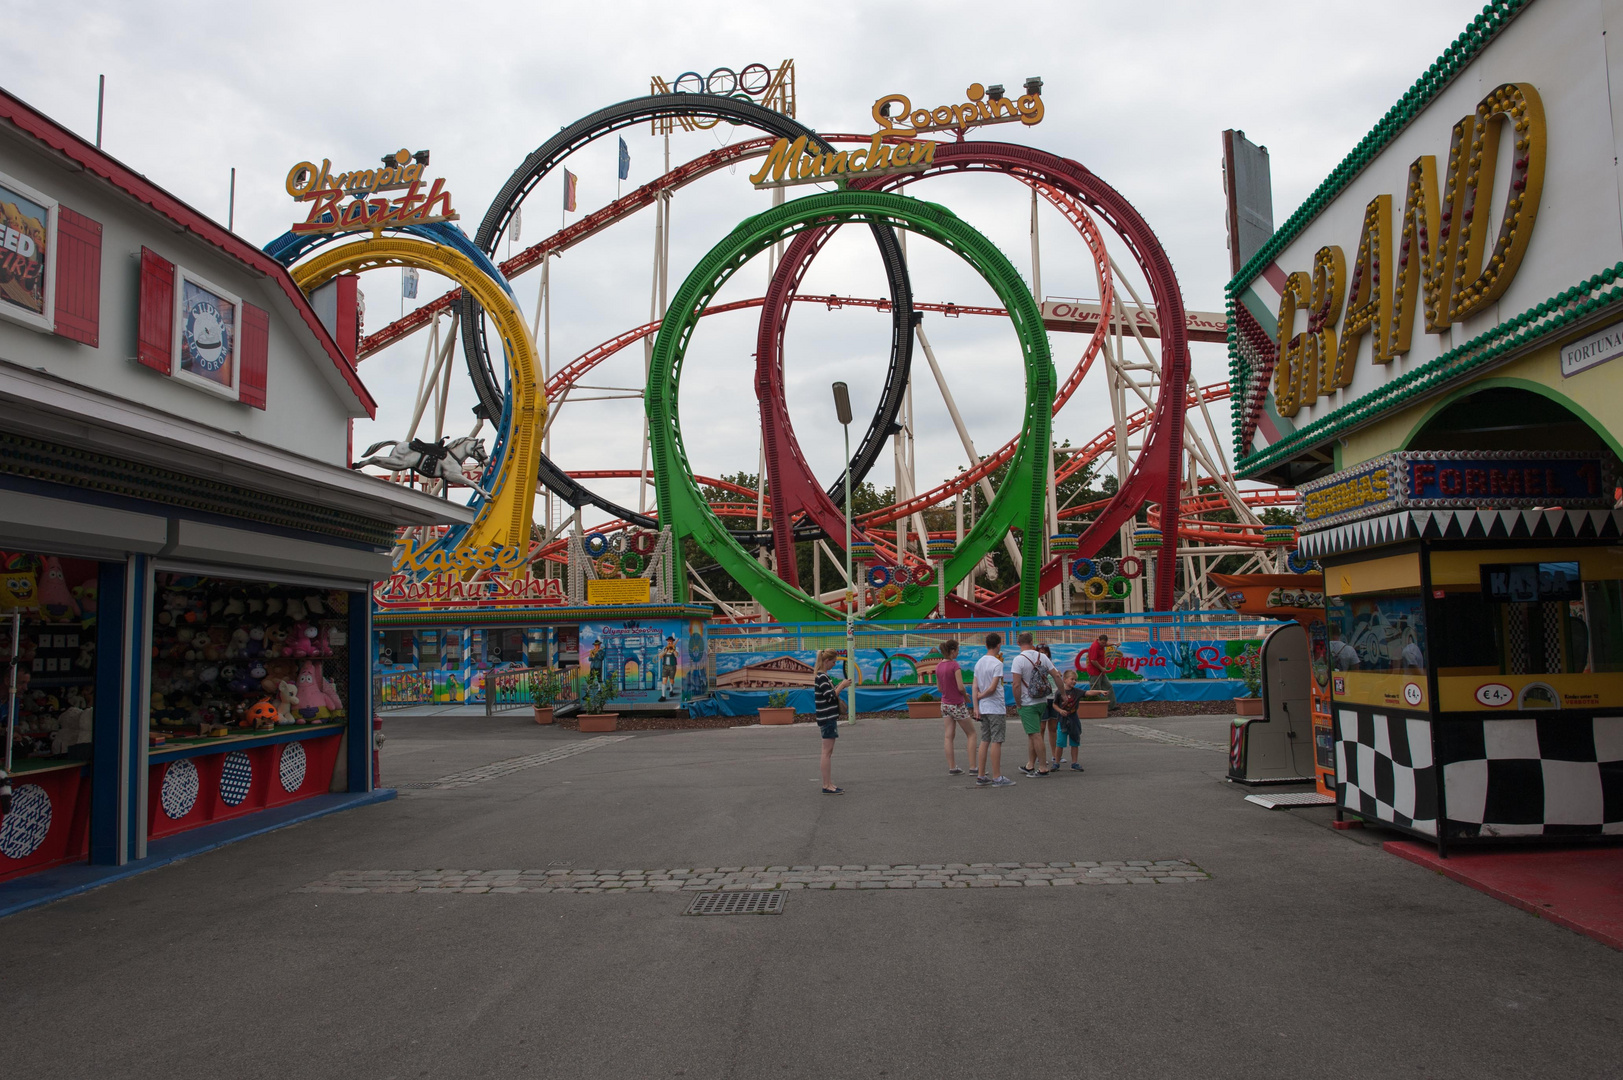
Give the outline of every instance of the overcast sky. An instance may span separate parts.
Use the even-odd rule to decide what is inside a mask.
[[[293,161],[331,157],[335,170],[372,166],[385,151],[430,148],[470,235],[505,178],[552,132],[599,107],[648,92],[650,76],[795,59],[799,121],[824,132],[869,132],[872,101],[896,91],[927,107],[959,101],[971,81],[1015,87],[1040,74],[1047,116],[1039,126],[999,125],[980,137],[1027,143],[1081,161],[1130,200],[1154,228],[1176,266],[1188,308],[1220,312],[1228,272],[1220,166],[1222,129],[1234,126],[1270,149],[1276,222],[1282,222],[1481,7],[1470,0],[1321,2],[1055,3],[590,4],[400,3],[369,6],[76,1],[65,5],[8,3],[5,88],[88,138],[94,138],[97,74],[108,76],[103,148],[209,215],[226,219],[229,169],[237,167],[236,231],[263,245],[300,217],[282,187]],[[807,456],[826,483],[842,459],[827,385],[849,381],[860,417],[872,415],[888,348],[887,317],[869,310],[796,307],[785,349],[793,418]],[[555,367],[648,318],[654,215],[646,209],[554,263],[551,347]],[[751,381],[755,311],[710,318],[692,340],[680,409],[690,461],[701,474],[756,470],[759,426]],[[924,321],[979,450],[988,452],[1018,432],[1023,386],[1014,334],[1001,318]],[[740,218],[771,205],[738,168],[683,189],[674,201],[671,289]],[[1030,280],[1029,190],[1003,177],[928,180],[907,192],[943,204],[989,235]],[[554,457],[570,469],[637,468],[641,404],[619,399],[567,406],[553,431]],[[362,364],[361,375],[381,404],[377,423],[357,425],[356,444],[405,434],[425,343],[421,334]],[[870,236],[850,230],[831,244],[807,277],[805,291],[879,297],[885,286]],[[1045,206],[1040,221],[1044,294],[1091,298],[1099,293],[1082,240],[1058,214]],[[924,365],[916,389],[919,484],[928,487],[951,475],[965,459]],[[914,237],[908,251],[917,299],[995,304],[991,290],[949,255]],[[571,158],[585,214],[616,197],[613,135]],[[1108,425],[1110,412],[1097,374],[1056,420],[1056,437],[1082,443]],[[400,314],[398,271],[377,271],[364,280],[369,333]],[[523,244],[558,228],[561,179],[549,177],[525,208]],[[644,127],[624,132],[633,161],[627,191],[662,172],[662,141]],[[643,350],[630,348],[583,380],[594,386],[641,387]],[[671,137],[673,165],[749,133],[725,126]],[[446,430],[466,430],[473,398],[459,369]],[[1227,378],[1222,346],[1194,347],[1201,382]],[[1060,332],[1050,335],[1061,377],[1074,365],[1085,340]],[[764,265],[750,265],[719,299],[761,295]],[[514,282],[528,313],[539,285],[536,272]],[[599,486],[635,505],[635,482]],[[891,483],[888,454],[873,479]],[[425,275],[421,301],[442,290]],[[1227,407],[1216,415],[1227,450]]]

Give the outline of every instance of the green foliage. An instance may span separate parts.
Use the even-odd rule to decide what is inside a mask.
[[[776,709],[789,707],[790,701],[790,694],[786,691],[779,691],[768,694],[767,707]]]
[[[1262,665],[1260,647],[1246,647],[1240,654],[1236,666],[1245,685],[1248,697],[1259,697],[1262,680]]]
[[[910,700],[918,702],[933,702],[939,700],[939,695],[928,691],[912,697]]]
[[[580,692],[581,711],[587,714],[601,714],[606,703],[612,695],[610,688],[602,680],[590,677]]]
[[[540,706],[550,706],[554,704],[564,688],[561,674],[556,669],[546,668],[532,673],[530,678],[533,704]]]

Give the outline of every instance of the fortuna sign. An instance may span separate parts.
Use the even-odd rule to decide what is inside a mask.
[[[842,180],[855,176],[890,175],[921,171],[933,162],[936,142],[917,138],[922,131],[957,130],[960,135],[970,127],[1019,121],[1029,126],[1040,122],[1045,112],[1041,98],[1042,79],[1026,80],[1027,93],[1016,100],[1006,97],[1001,86],[986,87],[975,82],[966,89],[967,103],[914,110],[909,98],[900,94],[886,95],[875,102],[871,113],[879,126],[866,149],[823,153],[808,150],[808,140],[804,135],[792,141],[783,137],[773,145],[760,169],[749,178],[757,189]],[[893,105],[901,106],[894,120],[891,115]]]
[[[290,227],[295,235],[311,235],[362,230],[379,231],[387,227],[460,220],[442,179],[435,179],[427,193],[422,192],[422,175],[430,156],[428,151],[410,152],[404,148],[383,158],[381,167],[331,175],[331,159],[324,159],[319,167],[309,161],[300,161],[290,169],[286,179],[286,192],[297,201],[312,203],[307,219]],[[396,199],[374,197],[380,192],[402,190],[406,193]],[[354,201],[341,204],[346,195]]]

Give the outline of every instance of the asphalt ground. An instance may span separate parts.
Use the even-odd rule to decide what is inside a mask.
[[[1489,1077],[1618,1075],[1623,955],[1379,850],[1380,832],[1333,832],[1328,811],[1263,811],[1222,779],[1224,755],[1086,724],[1085,773],[1023,779],[1016,742],[1004,762],[1017,787],[986,791],[944,773],[939,722],[889,719],[842,728],[834,770],[845,796],[819,794],[815,726],[648,733],[459,788],[404,789],[399,800],[313,820],[0,921],[0,1010],[7,1077],[946,1077],[990,1075],[1084,1077]],[[689,893],[311,893],[300,889],[343,870],[641,869],[1182,859],[1212,875],[1186,884],[789,892],[782,915],[685,917]],[[590,739],[511,716],[386,720],[385,783],[417,783]],[[1221,716],[1126,721],[1221,746],[1226,736]]]

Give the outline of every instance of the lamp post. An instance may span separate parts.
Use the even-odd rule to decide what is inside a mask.
[[[855,723],[856,713],[857,665],[854,648],[855,588],[852,549],[852,495],[850,469],[849,426],[853,417],[847,384],[838,380],[832,386],[837,416],[844,430],[845,457],[844,496],[845,545],[847,587],[845,609],[847,669],[851,682],[847,705],[847,721]]]

